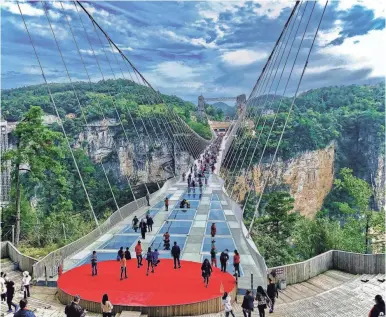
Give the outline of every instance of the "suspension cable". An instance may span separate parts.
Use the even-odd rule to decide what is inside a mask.
[[[287,114],[285,122],[278,142],[278,146],[277,146],[271,162],[267,177],[265,181],[257,203],[255,207],[255,211],[248,231],[248,235],[251,232],[258,210],[262,197],[265,188],[269,180],[272,169],[273,163],[275,161],[278,150],[280,145],[291,114],[301,83],[305,72],[308,65],[309,60],[316,38],[322,21],[329,1],[326,1],[323,11],[321,16],[310,48],[303,68],[296,90],[295,94],[293,98]],[[314,8],[316,3],[315,1],[313,8]],[[306,29],[306,31],[308,27],[308,23]],[[311,14],[312,16],[312,11]],[[303,37],[304,39],[304,34]]]
[[[28,35],[30,41],[32,46],[41,71],[46,86],[56,114],[58,118],[58,122],[61,128],[64,135],[71,154],[73,160],[84,191],[94,220],[98,228],[99,224],[96,216],[89,196],[84,182],[77,163],[66,132],[65,130],[60,116],[54,99],[48,82],[45,75],[43,68],[34,43],[25,20],[24,16],[20,7],[19,1],[17,1],[18,8]]]

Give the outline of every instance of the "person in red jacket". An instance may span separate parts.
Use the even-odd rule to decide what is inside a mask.
[[[137,246],[136,244],[135,250],[138,266],[138,268],[143,265],[142,262],[142,252],[141,241],[138,241]]]
[[[214,238],[216,234],[216,227],[215,223],[212,223],[211,228],[211,236]]]
[[[168,211],[169,204],[169,200],[167,196],[164,201],[165,209],[165,211]]]
[[[240,261],[240,256],[237,250],[234,250],[233,265],[234,265],[235,275],[237,274],[238,277],[240,277],[240,267],[239,269]]]

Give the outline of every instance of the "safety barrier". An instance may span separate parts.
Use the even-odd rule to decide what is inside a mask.
[[[331,250],[324,253],[302,262],[271,268],[267,269],[270,273],[273,269],[282,270],[282,274],[286,281],[287,285],[292,284],[300,283],[318,275],[328,270],[335,269],[347,272],[353,274],[385,274],[385,254],[363,254],[348,252],[337,250]]]
[[[30,275],[33,271],[33,266],[38,260],[34,258],[28,256],[21,253],[11,242],[7,241],[3,241],[2,243],[1,241],[1,258],[10,258],[12,262],[16,263],[18,267],[21,271],[26,271],[30,272]]]
[[[83,249],[98,239],[102,235],[104,234],[124,219],[128,217],[141,208],[147,206],[147,202],[145,197],[133,201],[116,211],[102,224],[100,226],[81,238],[54,251],[45,256],[45,257],[33,265],[33,275],[34,279],[37,279],[56,276],[57,274],[59,265],[62,265],[65,259]],[[155,199],[166,192],[177,180],[179,178],[175,177],[166,181],[160,190],[150,195],[151,200]]]

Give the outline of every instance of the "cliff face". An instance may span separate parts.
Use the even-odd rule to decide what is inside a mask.
[[[139,130],[139,138],[134,131],[126,130],[127,138],[119,125],[115,120],[97,121],[93,122],[80,133],[75,144],[76,148],[82,147],[87,151],[88,155],[95,163],[102,162],[109,173],[113,173],[116,178],[124,180],[126,176],[136,174],[138,183],[147,182],[155,182],[172,177],[174,170],[184,169],[189,163],[189,158],[188,154],[184,152],[176,154],[172,142],[168,139],[158,135],[158,138],[149,131],[149,136],[141,130]]]
[[[295,200],[294,205],[294,211],[298,211],[303,215],[312,218],[321,207],[325,198],[333,186],[334,172],[335,145],[333,143],[325,149],[304,153],[295,158],[285,161],[280,160],[273,165],[271,176],[266,189],[267,191],[280,189],[289,191],[292,196]],[[259,167],[255,166],[249,176],[253,178],[254,188],[257,193],[261,192],[264,183],[269,173],[269,164],[267,163]],[[239,190],[235,191],[240,200],[244,200],[247,189],[244,178],[240,177],[236,185]]]

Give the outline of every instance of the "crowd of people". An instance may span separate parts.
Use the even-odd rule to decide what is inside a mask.
[[[7,303],[8,307],[8,312],[12,312],[12,306],[15,312],[21,310],[27,311],[26,306],[27,308],[27,298],[30,297],[30,287],[31,277],[28,271],[24,271],[21,283],[21,289],[23,293],[23,299],[18,305],[14,303],[15,291],[16,293],[15,286],[15,282],[8,278],[7,274],[3,272],[0,273],[0,281],[1,301]],[[20,314],[19,314],[19,316],[25,316]]]

